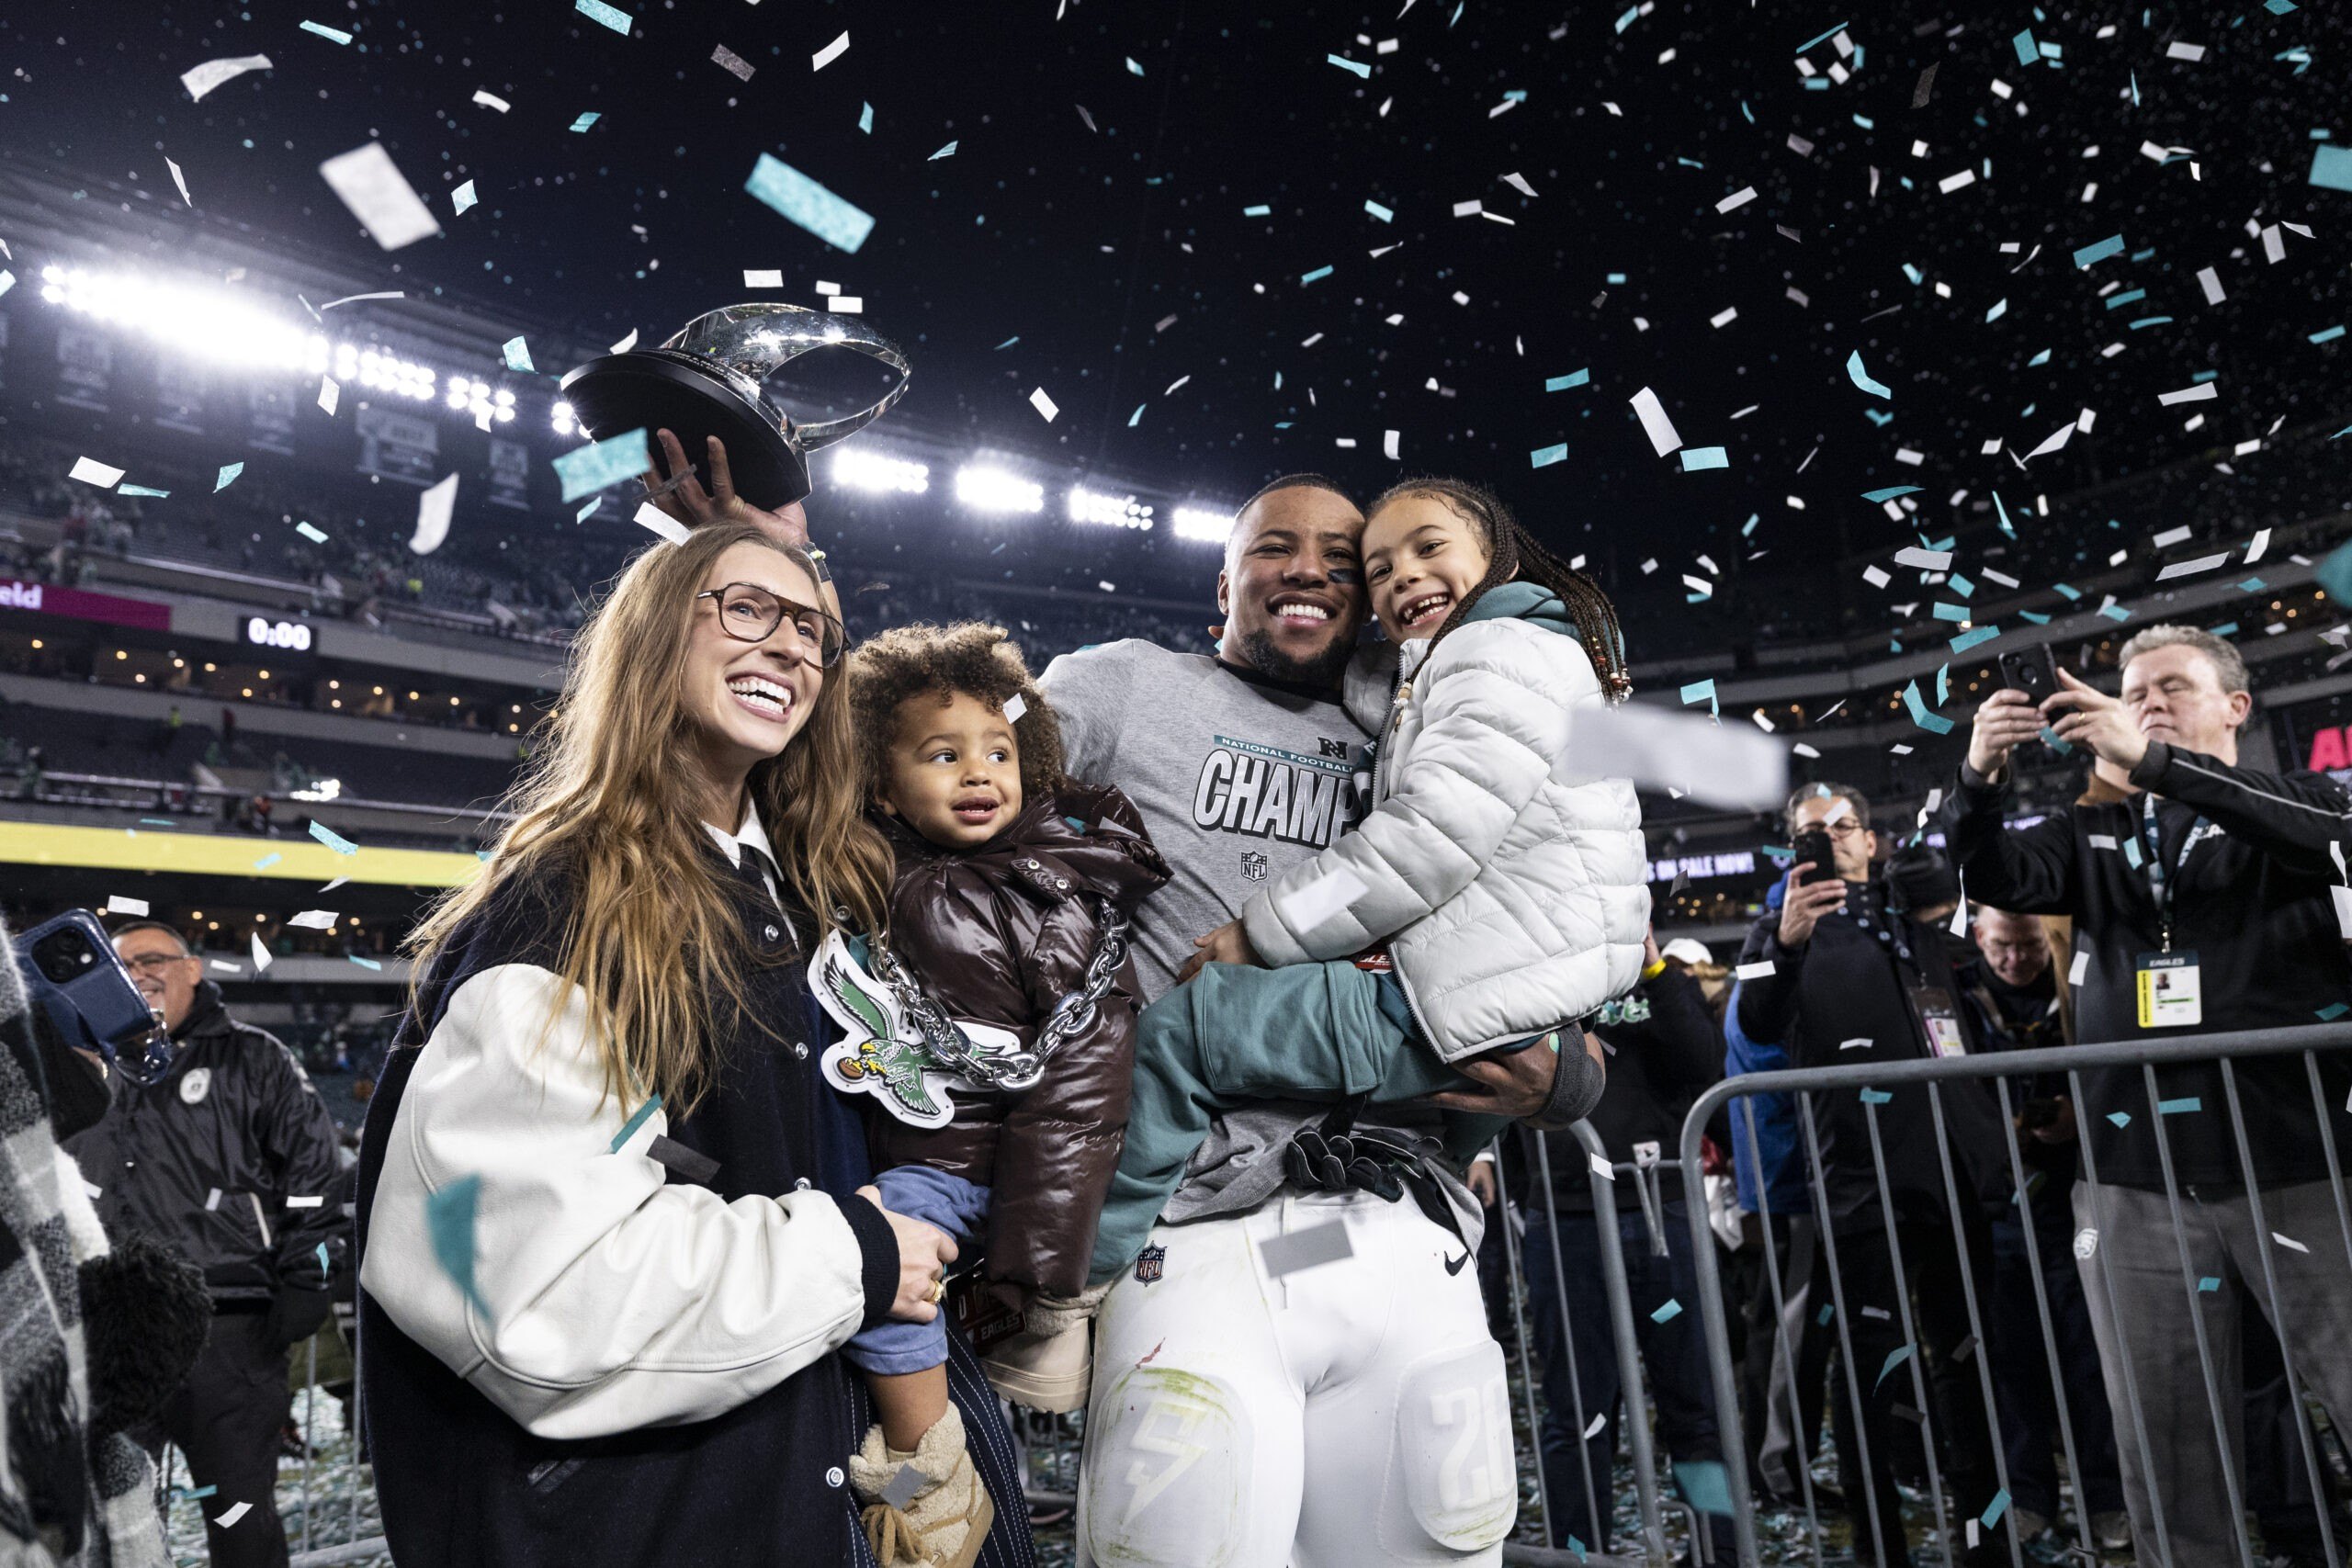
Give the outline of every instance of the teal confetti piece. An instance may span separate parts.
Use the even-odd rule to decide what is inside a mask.
[[[469,1175],[426,1197],[428,1228],[435,1258],[475,1311],[488,1316],[488,1309],[475,1283],[476,1224],[481,1178]],[[592,0],[581,0],[583,6]]]
[[[2298,9],[2295,0],[2265,0],[2265,8],[2273,14],[2283,16]]]
[[[1246,217],[1262,217],[1269,216],[1271,212],[1271,205],[1260,204],[1245,208],[1242,214]]]
[[[1827,1326],[1833,1319],[1835,1309],[1834,1303],[1825,1303],[1816,1315],[1816,1322],[1819,1326]]]
[[[383,966],[380,961],[356,954],[349,954],[349,959],[353,964],[371,971],[380,972]]]
[[[1334,267],[1328,265],[1302,275],[1301,281],[1302,285],[1307,285],[1332,275]]]
[[[1797,55],[1802,55],[1807,52],[1813,48],[1830,39],[1849,25],[1842,21],[1799,46],[1793,52]]]
[[[585,522],[588,516],[594,513],[602,503],[602,496],[593,497],[576,511],[575,517],[575,525]]]
[[[1588,367],[1562,376],[1547,378],[1544,389],[1548,392],[1559,391],[1589,384],[1589,371]]]
[[[1144,68],[1131,57],[1125,57],[1125,67],[1131,74],[1141,78],[1145,73]]]
[[[1678,1300],[1670,1299],[1650,1314],[1653,1322],[1664,1324],[1679,1315],[1684,1311]]]
[[[569,128],[574,133],[585,132],[602,118],[600,111],[586,111],[578,116]]]
[[[2348,1007],[2346,1003],[2339,1002],[2331,1004],[2322,1009],[2316,1010],[2315,1016],[2323,1021],[2332,1021],[2342,1017],[2348,1011],[2352,1011],[2352,1007]]]
[[[339,45],[348,45],[352,40],[354,34],[306,19],[300,23],[300,29],[330,40]]]
[[[747,192],[794,223],[837,248],[854,254],[862,246],[876,223],[869,214],[789,165],[763,151],[745,186]]]
[[[474,180],[469,179],[457,187],[452,194],[454,215],[461,215],[479,203]]]
[[[1706,447],[1685,447],[1680,451],[1681,466],[1685,472],[1705,469],[1719,469],[1728,468],[1726,448],[1719,446]]]
[[[2120,622],[2130,619],[2131,613],[2129,609],[2120,604],[2102,605],[2097,613],[2114,621]]]
[[[296,523],[296,532],[314,543],[324,544],[328,539],[328,535],[305,520]]]
[[[505,365],[511,370],[531,374],[535,370],[524,335],[517,335],[502,344],[502,352]]]
[[[1531,466],[1537,468],[1563,462],[1567,455],[1566,443],[1559,443],[1531,451]]]
[[[874,121],[873,106],[869,103],[863,103],[857,127],[862,133],[871,135]]]
[[[2346,330],[2344,325],[2339,324],[2308,335],[2308,341],[2314,345],[2336,340],[2346,336]]]
[[[1850,354],[1845,367],[1849,378],[1857,388],[1870,394],[1891,400],[1891,392],[1887,387],[1871,378],[1865,369],[1858,348]]]
[[[2007,300],[2004,298],[1988,310],[1984,320],[1988,324],[1997,320],[2006,313],[2007,307]]]
[[[2313,160],[2307,177],[2307,184],[2325,188],[2352,191],[2352,149],[2324,144],[2314,148]]]
[[[2315,571],[2314,580],[2337,604],[2352,604],[2352,543],[2339,547],[2324,558]]]
[[[2012,45],[2020,64],[2030,66],[2038,63],[2039,51],[2030,30],[2020,30],[2012,39]]]
[[[651,1096],[630,1116],[611,1144],[611,1151],[617,1154],[634,1134],[662,1104],[662,1097],[658,1093]]]
[[[1939,707],[1948,701],[1950,696],[1949,666],[1948,662],[1939,667],[1936,676],[1936,703]]]
[[[358,846],[313,818],[309,827],[310,836],[336,853],[344,855],[356,855]]]
[[[1674,1463],[1673,1472],[1678,1489],[1684,1500],[1700,1512],[1712,1515],[1729,1516],[1734,1512],[1725,1466],[1720,1461],[1699,1461]]]
[[[2130,1113],[2123,1111],[2109,1112],[2107,1119],[2119,1129],[2127,1128],[2132,1120]]]
[[[1368,80],[1371,73],[1371,66],[1367,63],[1355,62],[1337,53],[1328,53],[1327,62],[1339,67],[1354,74],[1360,78]]]
[[[191,1489],[176,1486],[172,1489],[174,1495],[187,1500],[198,1500],[217,1495],[217,1485],[209,1484],[203,1487]]]
[[[2052,350],[2046,348],[2030,358],[2028,362],[2028,367],[2036,367],[2048,364],[2052,357]]]
[[[2218,1292],[2222,1280],[2217,1277],[2201,1277],[2198,1283],[2198,1291],[2201,1293],[2211,1293]]]
[[[1882,1105],[1891,1102],[1891,1093],[1866,1088],[1860,1091],[1860,1098],[1864,1104]]]
[[[1367,198],[1363,205],[1366,213],[1385,224],[1393,221],[1393,209],[1375,201]]]
[[[2124,248],[2124,241],[2120,233],[2073,251],[2073,260],[2078,269],[2086,269],[2099,261],[2121,253]]]
[[[1588,1562],[1587,1551],[1579,1538],[1570,1535],[1566,1545],[1580,1564]]]
[[[1874,503],[1883,503],[1909,494],[1921,492],[1923,486],[1899,485],[1863,492],[1862,499]]]
[[[2142,865],[2143,857],[2141,852],[2139,841],[2136,838],[2125,838],[2122,846],[2127,862],[2135,871]]]
[[[2171,1115],[2201,1112],[2201,1097],[2191,1096],[2160,1100],[2158,1106],[2159,1115]]]
[[[118,484],[116,493],[122,496],[158,499],[169,498],[171,491],[127,483]]]
[[[1950,639],[1949,645],[1952,652],[1959,653],[1996,638],[2000,635],[1998,627],[1987,626],[1973,628]]]
[[[1996,1493],[1980,1517],[1981,1527],[1989,1531],[1995,1528],[2010,1505],[2010,1495],[2007,1488],[2000,1488]]]
[[[626,37],[630,33],[633,23],[630,15],[599,0],[575,0],[575,10],[594,21]]]
[[[955,155],[960,144],[960,138],[951,141],[928,157],[925,161],[937,161]]]
[[[1886,1378],[1900,1365],[1910,1358],[1913,1352],[1913,1347],[1907,1344],[1888,1354],[1873,1388],[1883,1383]]]
[[[1954,727],[1953,720],[1930,712],[1920,693],[1916,679],[1905,685],[1903,699],[1913,721],[1917,728],[1938,735],[1949,734]]]
[[[2046,726],[2040,731],[2038,739],[2060,756],[2071,755],[2074,749],[2072,744],[2060,738],[2052,728]],[[2039,617],[2040,624],[2047,624],[2047,617]]]
[[[175,829],[180,825],[174,820],[141,817],[139,820],[139,825]]]
[[[1127,424],[1129,428],[1134,428],[1138,425],[1146,407],[1147,403],[1139,403],[1129,418]]]
[[[1640,15],[1638,5],[1629,8],[1616,18],[1613,29],[1621,36]]]
[[[325,1244],[322,1242],[316,1245],[315,1255],[322,1276],[331,1275],[332,1269],[328,1251]]]
[[[241,475],[244,468],[244,464],[241,461],[221,466],[219,470],[215,487],[215,494],[226,488]]]
[[[1972,618],[1969,610],[1964,606],[1934,601],[1931,605],[1931,615],[1934,619],[1950,622],[1964,622]]]
[[[1016,344],[1020,341],[1019,334],[1015,334],[996,346],[995,351],[1001,351]]]
[[[273,852],[254,863],[253,869],[256,871],[264,870],[280,862],[284,858],[280,852]]]
[[[644,472],[650,465],[646,432],[641,428],[578,448],[551,460],[561,481],[561,499],[568,503]]]
[[[1683,685],[1679,693],[1681,702],[1687,706],[1701,701],[1706,701],[1712,705],[1718,700],[1713,678],[1709,678]]]

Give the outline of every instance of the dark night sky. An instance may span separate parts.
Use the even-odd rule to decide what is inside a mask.
[[[106,1],[0,15],[0,143],[94,177],[168,188],[168,152],[206,209],[337,252],[398,286],[436,285],[488,313],[605,342],[743,296],[742,269],[780,267],[792,300],[832,279],[921,356],[910,413],[933,425],[1230,498],[1280,469],[1317,467],[1376,485],[1384,430],[1400,431],[1405,466],[1488,477],[1547,529],[1635,539],[1677,571],[1761,514],[1751,546],[1801,557],[1908,540],[1860,491],[1918,483],[1919,529],[1948,532],[1952,491],[2028,497],[2229,448],[2270,428],[2352,420],[2351,340],[2307,341],[2347,318],[2344,239],[2352,195],[2307,184],[2316,130],[2348,136],[2342,6],[2140,8],[1661,3],[1619,28],[1620,6],[1421,0],[1406,7],[1087,4],[868,5],[634,0],[626,38],[551,0]],[[319,162],[377,138],[442,219],[445,233],[388,256],[364,236],[316,175]],[[763,149],[864,207],[877,221],[858,254],[832,251],[742,192]],[[1689,445],[1726,448],[1726,470],[1690,472],[1653,454],[1626,399],[1652,386]],[[1849,83],[1805,91],[1795,47],[1842,19],[1863,58]],[[204,59],[266,51],[277,62],[192,104],[175,78]],[[2023,473],[1988,440],[2023,455],[2087,407],[2096,427]],[[2309,225],[2271,265],[2247,223]],[[2155,399],[2218,371],[2218,400],[2175,411]],[[2120,232],[2125,253],[2079,270],[2071,252]],[[2203,175],[2141,154],[2145,143],[2191,148]],[[2060,58],[2027,68],[2011,39],[2024,28]],[[1855,350],[1891,400],[1860,390],[1844,368]],[[482,205],[452,219],[447,193],[471,177]],[[710,61],[722,44],[757,67],[744,84]],[[809,56],[848,28],[849,51],[813,74]],[[298,30],[305,17],[356,35],[347,47]],[[1026,400],[1042,385],[1062,410],[1048,428]],[[2209,306],[2194,275],[2211,265],[2229,298]],[[1547,394],[1544,378],[1582,369],[1589,385]],[[1537,470],[1529,454],[1564,441],[1566,460]],[[469,102],[478,87],[512,101],[504,116]],[[2111,310],[2098,295],[2111,284],[2145,297]],[[2175,40],[2205,45],[2201,62],[2166,58]],[[1473,198],[1510,225],[1452,211]]]

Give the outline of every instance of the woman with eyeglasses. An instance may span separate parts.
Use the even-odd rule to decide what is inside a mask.
[[[808,555],[752,521],[716,522],[639,556],[582,628],[547,741],[509,803],[512,819],[476,880],[445,897],[411,938],[419,979],[369,1112],[359,1188],[363,1403],[390,1549],[401,1561],[451,1565],[870,1562],[842,1467],[866,1417],[835,1350],[865,1325],[933,1319],[952,1241],[851,1190],[861,1153],[818,1074],[824,1039],[803,975],[808,955],[836,921],[868,928],[883,914],[890,859],[859,815],[858,770],[840,661],[844,639]]]

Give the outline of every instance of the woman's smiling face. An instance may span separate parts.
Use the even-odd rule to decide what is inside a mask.
[[[824,681],[820,644],[809,628],[823,629],[809,607],[822,603],[819,587],[797,562],[777,549],[748,541],[729,547],[714,561],[695,604],[684,675],[684,711],[698,735],[714,778],[739,777],[753,765],[781,753],[808,719]],[[758,641],[768,613],[782,609],[781,622]],[[730,592],[741,584],[759,592]]]
[[[1374,612],[1387,637],[1396,643],[1431,636],[1486,576],[1492,556],[1475,525],[1438,496],[1406,494],[1379,508],[1366,525],[1363,541],[1365,578]]]

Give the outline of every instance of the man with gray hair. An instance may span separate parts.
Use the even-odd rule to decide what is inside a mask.
[[[2352,840],[2352,798],[2317,773],[2267,773],[2238,765],[2238,737],[2253,705],[2245,663],[2232,645],[2202,630],[2161,625],[2140,631],[2120,650],[2121,696],[2111,698],[2065,671],[2038,708],[2022,691],[1996,691],[1979,709],[1958,784],[1954,848],[1968,894],[2007,910],[2073,918],[2076,1043],[2160,1041],[2206,1032],[2295,1026],[2343,1016],[2352,999],[2352,971],[2335,894]],[[2324,1134],[2352,1149],[2352,1061],[2341,1051],[2245,1058],[2226,1077],[2213,1062],[2155,1066],[2127,1066],[2085,1070],[2082,1105],[2064,1104],[2062,1120],[2086,1139],[2085,1181],[2074,1189],[2075,1249],[2108,1382],[2129,1507],[2143,1561],[2197,1563],[2242,1561],[2252,1551],[2244,1522],[2239,1316],[2249,1299],[2277,1330],[2293,1371],[2322,1397],[2339,1430],[2352,1424],[2352,1284]],[[2009,754],[2047,728],[2067,746],[2088,750],[2111,798],[2058,809],[2027,829],[2003,826]]]

